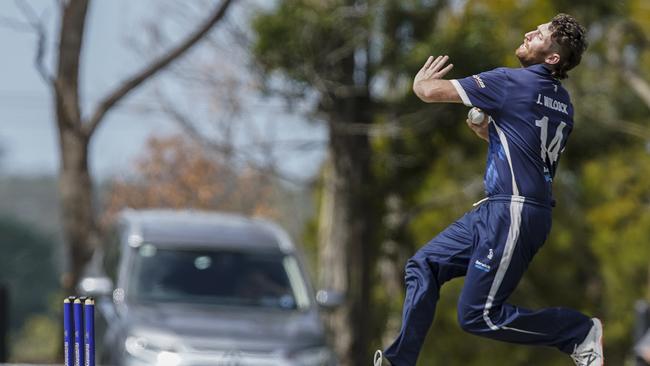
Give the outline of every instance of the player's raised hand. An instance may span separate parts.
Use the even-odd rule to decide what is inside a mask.
[[[413,91],[421,100],[428,103],[437,102],[463,102],[451,82],[442,78],[453,68],[453,64],[447,64],[449,57],[445,55],[436,57],[430,56],[422,67],[415,76],[413,84]]]
[[[449,59],[449,57],[445,55],[446,56],[439,56],[434,59],[433,55],[429,57],[423,66],[416,75],[414,80],[414,84],[421,81],[430,80],[441,79],[453,68],[453,64],[445,65]]]

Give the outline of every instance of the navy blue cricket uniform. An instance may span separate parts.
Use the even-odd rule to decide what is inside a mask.
[[[423,342],[432,322],[441,285],[452,278],[467,276],[458,304],[458,319],[462,328],[471,333],[507,342],[555,347],[568,354],[584,340],[593,323],[589,317],[568,308],[549,308],[532,311],[506,303],[538,249],[543,245],[551,228],[552,182],[561,155],[573,126],[573,109],[568,93],[542,64],[523,68],[500,68],[462,79],[451,81],[465,105],[480,108],[490,116],[487,166],[484,178],[487,199],[447,228],[418,251],[406,264],[406,290],[401,331],[394,343],[385,350],[384,355],[395,366],[415,365]]]

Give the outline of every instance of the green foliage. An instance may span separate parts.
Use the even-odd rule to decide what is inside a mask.
[[[586,219],[591,231],[590,247],[594,254],[602,279],[602,294],[603,300],[600,311],[607,320],[606,336],[608,337],[608,348],[618,359],[631,347],[630,333],[634,321],[632,309],[635,300],[641,298],[650,299],[650,181],[650,154],[644,149],[638,148],[621,149],[616,154],[587,162],[583,167],[585,203],[588,207]]]
[[[58,289],[57,272],[53,264],[54,245],[53,241],[42,234],[34,227],[8,218],[1,218],[0,223],[0,252],[5,253],[0,258],[0,280],[9,287],[10,353],[12,360],[22,362],[50,362],[55,359],[59,343],[59,330],[54,319],[45,314],[51,314],[51,304],[55,293]]]
[[[10,325],[12,330],[17,330],[27,319],[30,314],[47,312],[49,296],[58,289],[57,274],[53,264],[53,248],[52,241],[39,232],[34,228],[8,218],[0,219],[0,252],[5,253],[0,259],[0,279],[9,287],[10,309]]]
[[[342,60],[350,55],[359,44],[364,41],[366,32],[361,28],[365,20],[352,8],[345,7],[343,0],[322,1],[298,0],[280,1],[277,8],[257,17],[253,24],[253,28],[257,37],[253,50],[261,70],[265,74],[275,71],[280,72],[298,91],[316,88],[328,88],[328,82],[342,82],[350,77]],[[324,85],[316,85],[317,81]]]
[[[56,359],[62,340],[59,320],[54,317],[41,314],[37,314],[29,317],[20,331],[15,334],[11,345],[11,361],[25,363],[50,363]]]

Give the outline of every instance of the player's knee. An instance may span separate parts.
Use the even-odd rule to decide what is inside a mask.
[[[457,311],[458,322],[461,328],[465,331],[471,333],[477,333],[484,330],[487,326],[483,318],[483,309],[479,307],[468,304],[459,303]]]

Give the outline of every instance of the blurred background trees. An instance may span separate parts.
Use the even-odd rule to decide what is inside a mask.
[[[341,290],[348,296],[344,306],[327,317],[343,365],[369,364],[373,350],[389,344],[400,325],[403,290],[403,267],[407,259],[421,246],[481,199],[486,146],[464,125],[465,107],[458,105],[425,105],[411,93],[412,77],[429,55],[448,54],[455,66],[449,77],[459,78],[499,66],[518,67],[514,52],[524,33],[560,12],[572,13],[588,28],[589,48],[581,64],[564,83],[570,91],[576,112],[576,124],[555,181],[556,206],[551,237],[533,262],[511,301],[532,308],[561,305],[573,307],[605,320],[607,362],[622,366],[631,355],[634,300],[650,298],[650,109],[648,101],[650,10],[646,0],[553,1],[279,0],[272,5],[246,1],[227,22],[239,26],[227,39],[209,37],[190,61],[170,69],[172,76],[157,87],[158,111],[182,126],[187,136],[154,137],[138,161],[127,165],[131,173],[95,188],[106,219],[123,207],[188,207],[237,211],[269,215],[303,236],[309,256],[314,259],[317,286]],[[571,361],[557,351],[499,343],[462,333],[456,322],[456,301],[464,280],[458,278],[444,286],[435,321],[420,359],[420,364],[463,365],[567,365]],[[298,156],[320,141],[281,141],[291,128],[279,117],[269,116],[270,128],[260,128],[258,123],[241,124],[243,111],[254,116],[259,105],[250,99],[253,92],[284,100],[289,108],[327,129],[329,156],[314,181],[296,181],[277,169],[283,162],[272,150],[284,143]],[[38,333],[45,323],[24,322],[20,316],[13,328]],[[169,43],[161,36],[158,43],[139,52],[154,54]],[[223,62],[224,50],[238,60],[236,69]],[[202,116],[193,115],[200,102],[212,107]],[[6,200],[0,200],[3,213],[18,210]],[[193,97],[185,106],[174,95],[185,93]],[[46,303],[38,303],[35,313],[48,313]],[[215,135],[208,133],[210,122],[219,126]],[[199,23],[196,12],[184,24]],[[16,222],[2,229],[17,233]],[[39,243],[42,237],[15,240]],[[247,138],[231,133],[237,126]],[[3,245],[4,253],[10,250],[10,240]],[[219,1],[200,3],[217,7]],[[56,289],[41,289],[51,295]],[[221,117],[212,121],[204,115]]]
[[[180,209],[189,208],[209,210],[214,209],[237,212],[250,215],[278,216],[272,205],[271,186],[265,177],[252,170],[237,171],[216,157],[210,155],[203,149],[185,136],[178,135],[162,138],[151,138],[143,157],[135,165],[136,175],[115,182],[111,185],[106,205],[105,213],[109,222],[113,215],[125,207],[136,208],[158,208],[163,207]]]

